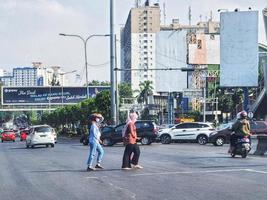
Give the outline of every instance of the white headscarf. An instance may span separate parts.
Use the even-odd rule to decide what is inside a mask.
[[[134,123],[137,121],[138,115],[137,116],[136,112],[131,112],[133,113],[129,113],[128,118],[127,116],[126,124],[123,129],[122,132],[122,137],[124,137],[128,126],[131,122]]]

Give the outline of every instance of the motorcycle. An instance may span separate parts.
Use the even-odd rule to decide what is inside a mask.
[[[241,138],[237,139],[235,146],[231,154],[231,157],[235,157],[237,155],[241,155],[242,158],[246,158],[251,149],[251,143],[249,138],[243,137],[245,138]]]

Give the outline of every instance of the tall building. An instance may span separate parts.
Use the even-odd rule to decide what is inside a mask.
[[[13,69],[13,75],[11,76],[4,76],[0,78],[0,79],[5,86],[37,86],[37,69],[32,67],[18,67]]]
[[[121,29],[121,54],[122,58],[121,62],[123,70],[121,74],[121,78],[122,82],[130,83],[133,90],[139,89],[139,83],[147,80],[152,81],[155,85],[155,71],[146,69],[155,69],[156,65],[155,59],[156,51],[156,33],[160,31],[160,9],[159,4],[149,5],[149,1],[146,1],[145,5],[141,7],[138,6],[130,10],[125,26]]]
[[[68,81],[66,81],[65,73],[61,70],[59,66],[54,66],[50,68],[48,68],[41,66],[41,63],[34,62],[32,67],[19,67],[13,68],[13,73],[4,73],[4,71],[1,75],[1,69],[0,72],[0,80],[3,84],[5,86],[26,86],[24,87],[31,86],[49,86],[53,83],[57,85],[64,86],[68,85]]]
[[[209,21],[201,22],[195,25],[184,25],[180,24],[178,19],[173,19],[172,24],[168,25],[160,25],[160,8],[158,4],[149,5],[149,1],[146,1],[145,5],[140,7],[138,4],[130,10],[125,26],[121,29],[121,66],[122,70],[121,77],[122,82],[126,82],[131,84],[133,90],[139,89],[139,83],[147,80],[152,81],[154,90],[154,92],[163,92],[176,91],[180,91],[188,87],[187,80],[187,73],[176,70],[162,70],[165,68],[182,68],[192,64],[188,58],[198,59],[189,55],[189,48],[194,47],[189,45],[189,41],[192,36],[194,36],[197,42],[202,42],[204,48],[207,40],[209,46],[215,42],[217,44],[219,37],[219,22],[212,21],[212,14]],[[206,50],[212,54],[214,49],[217,45],[213,45],[211,49],[201,48],[197,51],[202,51],[202,58],[207,53],[203,50]],[[219,64],[217,63],[205,63],[194,63],[194,65],[206,64]],[[218,50],[216,48],[216,55],[218,54]]]

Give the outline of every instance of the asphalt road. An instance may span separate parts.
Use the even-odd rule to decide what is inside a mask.
[[[111,200],[127,199],[154,200],[162,200],[166,199],[181,200],[254,200],[267,200],[267,157],[257,157],[250,154],[247,159],[237,158],[232,158],[226,153],[228,145],[221,147],[215,147],[209,144],[204,146],[188,143],[179,143],[167,145],[157,144],[153,144],[149,146],[141,146],[141,151],[140,164],[145,168],[141,170],[136,170],[124,171],[120,169],[124,146],[120,145],[104,148],[105,152],[103,163],[105,170],[101,171],[86,172],[86,164],[88,153],[88,146],[84,146],[77,140],[73,140],[65,138],[61,138],[54,148],[47,148],[43,147],[31,149],[25,149],[25,142],[8,142],[0,144],[0,200],[7,200],[92,200],[90,199],[100,200],[104,199]]]

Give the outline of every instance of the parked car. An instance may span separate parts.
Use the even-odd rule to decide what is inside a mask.
[[[11,141],[15,142],[15,140],[16,136],[14,131],[12,130],[4,130],[1,135],[1,139],[2,143],[5,141]]]
[[[27,136],[29,133],[29,129],[23,129],[25,130],[21,130],[20,133],[20,141],[25,141],[27,137]]]
[[[159,130],[158,133],[158,138],[161,142],[163,144],[169,144],[174,141],[196,141],[200,144],[202,145],[207,144],[210,133],[212,133],[215,129],[212,123],[196,122],[185,122],[172,126],[174,127]]]
[[[162,124],[159,126],[158,127],[159,130],[162,129],[170,128],[174,126],[176,124]]]
[[[88,145],[89,141],[89,137],[88,133],[83,133],[80,138],[80,143],[83,143],[84,145]],[[111,131],[113,131],[113,130],[115,126],[101,126],[100,128],[101,134]]]
[[[221,146],[225,144],[230,142],[230,136],[232,132],[233,131],[229,130],[229,127],[219,130],[217,130],[211,133],[209,138],[209,142],[215,145],[216,146]],[[251,132],[253,135],[262,134],[267,134],[267,121],[250,121]]]
[[[149,145],[153,142],[154,142],[157,136],[157,132],[156,125],[153,121],[149,120],[139,120],[135,122],[138,139],[139,138],[141,138],[137,141],[139,141],[144,145]],[[103,141],[103,145],[107,146],[111,146],[115,144],[123,141],[122,138],[122,131],[125,125],[125,123],[112,127],[103,127],[102,130],[101,140]]]
[[[45,145],[47,148],[50,144],[51,147],[54,147],[55,142],[53,132],[53,128],[47,125],[38,125],[30,127],[29,134],[27,135],[26,142],[26,146],[27,148],[31,147],[34,148],[34,146],[41,145]]]

